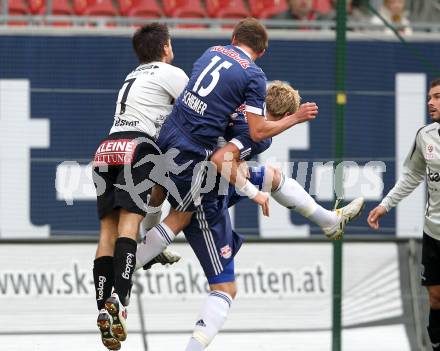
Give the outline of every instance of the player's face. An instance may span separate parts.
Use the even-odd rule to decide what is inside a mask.
[[[432,120],[436,122],[440,122],[440,85],[432,88],[430,90],[428,94],[428,107],[430,116]]]
[[[169,64],[171,64],[174,58],[173,48],[172,47],[171,41],[170,39],[167,45],[165,45],[165,62]]]

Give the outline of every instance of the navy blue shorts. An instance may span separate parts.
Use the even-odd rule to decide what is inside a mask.
[[[188,211],[192,213],[201,202],[200,190],[203,186],[208,169],[204,166],[210,162],[208,160],[213,151],[195,142],[186,136],[171,122],[164,124],[158,137],[157,144],[164,154],[168,152],[172,149],[176,149],[177,156],[173,157],[177,167],[181,166],[182,170],[178,172],[169,171],[169,181],[167,187],[169,194],[168,201],[175,210],[183,212]]]
[[[204,196],[201,204],[197,207],[190,224],[183,231],[187,240],[191,246],[199,261],[210,284],[230,282],[235,281],[234,266],[233,261],[243,242],[243,237],[236,233],[232,228],[227,203],[227,197],[211,193]]]
[[[234,264],[233,259],[239,250],[243,241],[243,237],[234,231],[232,229],[228,208],[247,197],[245,196],[240,196],[236,191],[234,186],[230,186],[228,196],[218,196],[215,191],[204,195],[200,206],[197,207],[190,224],[183,231],[198,259],[210,284],[214,284],[235,281]],[[265,166],[249,167],[249,181],[261,190],[264,182]]]

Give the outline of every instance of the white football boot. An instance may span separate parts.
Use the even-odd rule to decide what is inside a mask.
[[[150,269],[153,265],[159,263],[162,265],[171,265],[179,261],[181,258],[180,254],[168,249],[165,249],[164,251],[148,262],[143,265],[142,266],[140,262],[136,262],[136,265],[135,270],[140,270],[138,269],[142,268],[146,270]]]
[[[339,240],[343,237],[346,224],[358,218],[365,206],[365,201],[363,197],[358,197],[352,201],[347,205],[341,208],[335,208],[335,213],[339,216],[339,221],[332,226],[323,228],[322,229],[324,233],[329,239],[334,240]],[[337,200],[336,207],[340,200]]]

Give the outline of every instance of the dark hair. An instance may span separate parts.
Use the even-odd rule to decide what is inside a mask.
[[[440,85],[440,78],[435,78],[437,79],[432,80],[430,84],[430,88],[432,88]]]
[[[259,22],[255,18],[249,17],[242,20],[235,26],[233,31],[232,38],[239,44],[243,44],[247,46],[252,49],[256,53],[260,53],[268,48],[268,35],[265,27]]]
[[[140,63],[148,63],[154,61],[161,61],[164,54],[164,46],[167,45],[170,39],[168,28],[165,24],[155,23],[150,23],[138,29],[133,36],[132,42],[135,53]]]

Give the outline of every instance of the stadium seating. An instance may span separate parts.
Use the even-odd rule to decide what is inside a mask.
[[[115,8],[114,8],[112,0],[73,0],[73,5],[74,11],[77,15],[82,16],[115,16],[118,14]]]
[[[22,0],[9,0],[8,3],[8,14],[12,16],[23,16],[28,14],[28,9],[24,1]],[[28,23],[24,21],[19,21],[13,20],[15,21],[8,21],[7,23],[8,25],[19,26],[26,26]]]
[[[243,1],[244,0],[206,0],[207,12],[210,17],[219,18],[241,18],[249,16],[250,14]]]
[[[162,0],[165,15],[170,17],[187,18],[201,18],[206,17],[206,10],[201,6],[201,1],[197,0]]]
[[[22,0],[9,0],[8,3],[8,9],[9,15],[18,15],[20,16],[28,14],[28,9],[24,1]]]
[[[156,0],[118,0],[120,15],[130,17],[153,18],[158,18],[162,17],[162,12]]]
[[[77,15],[75,16],[111,17],[118,16],[159,19],[165,16],[175,18],[204,18],[208,17],[222,19],[239,19],[250,16],[262,19],[266,19],[288,10],[288,0],[52,0],[52,15],[64,16]],[[13,16],[26,15],[45,15],[47,0],[8,0],[9,14]],[[332,11],[332,0],[313,0],[313,6],[316,12],[326,14]],[[207,24],[180,24],[176,27],[195,28],[205,28]],[[54,25],[72,25],[73,23],[66,20],[48,23]],[[28,21],[13,21],[8,21],[8,24],[19,25],[27,25]],[[113,27],[117,24],[107,22],[107,26]],[[228,29],[231,25],[222,25]]]
[[[51,13],[54,15],[58,15],[67,16],[72,15],[73,11],[68,0],[51,0],[52,6]],[[46,14],[46,0],[29,0],[29,7],[30,13],[38,15],[42,15]]]
[[[288,10],[287,0],[249,0],[249,5],[252,16],[258,18],[264,19],[269,18],[280,13]]]
[[[313,7],[315,11],[321,14],[326,14],[330,13],[333,9],[332,4],[332,0],[313,0]]]

